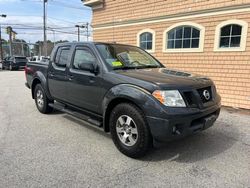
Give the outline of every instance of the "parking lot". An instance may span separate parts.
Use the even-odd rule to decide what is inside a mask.
[[[139,160],[129,158],[121,154],[115,147],[109,135],[93,128],[80,121],[60,112],[54,112],[49,115],[40,114],[36,109],[29,90],[24,86],[25,78],[23,71],[0,71],[0,187],[250,187],[250,112],[238,112],[237,110],[223,109],[219,118],[214,127],[206,131],[178,141],[159,145],[145,157]]]

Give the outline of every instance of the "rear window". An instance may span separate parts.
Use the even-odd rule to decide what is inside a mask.
[[[19,62],[27,61],[26,57],[15,57],[15,59],[18,63]]]

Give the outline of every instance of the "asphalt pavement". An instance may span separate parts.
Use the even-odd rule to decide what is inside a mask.
[[[250,113],[239,113],[238,111],[223,109],[218,120],[212,128],[184,139],[160,145],[154,149],[144,158],[137,160],[126,157],[116,149],[109,135],[93,128],[81,121],[61,112],[54,112],[48,116],[38,112],[29,90],[24,86],[25,78],[23,71],[0,71],[0,188],[15,187],[21,188],[34,187],[58,187],[62,188],[77,187],[173,187],[224,187],[229,188],[250,187]]]

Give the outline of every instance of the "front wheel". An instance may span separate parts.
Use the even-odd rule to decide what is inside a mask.
[[[136,106],[132,104],[127,103],[123,103],[116,106],[112,111],[110,118],[110,129],[113,141],[119,151],[128,156],[134,158],[138,158],[144,156],[152,145],[152,138],[144,116],[140,109]]]
[[[34,95],[35,101],[37,108],[40,112],[45,114],[51,112],[52,112],[53,108],[52,109],[49,105],[49,101],[50,102],[46,95],[46,94],[41,84],[37,84],[34,91]]]

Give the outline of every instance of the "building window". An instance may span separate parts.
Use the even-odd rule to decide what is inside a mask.
[[[202,52],[203,50],[204,34],[205,28],[200,25],[190,22],[186,22],[182,23],[176,24],[170,27],[166,30],[165,30],[163,38],[164,38],[164,42],[163,49],[164,52]]]
[[[216,27],[216,33],[215,37],[214,50],[217,51],[245,51],[246,45],[246,41],[248,24],[246,22],[239,20],[228,20],[230,21],[223,22]]]
[[[140,47],[146,50],[152,50],[152,35],[153,37],[152,33],[148,32],[145,32],[141,34],[140,37]]]
[[[187,26],[183,26],[175,28],[168,32],[167,47],[169,49],[173,49],[190,48],[199,48],[200,31],[197,29],[193,27]]]
[[[155,32],[153,30],[149,29],[145,29],[141,31],[137,34],[137,46],[138,46],[143,49],[149,52],[153,53],[155,49]]]
[[[242,30],[242,26],[234,24],[230,24],[232,25],[228,25],[221,28],[220,41],[220,48],[227,48],[236,47],[240,47],[241,34]]]

